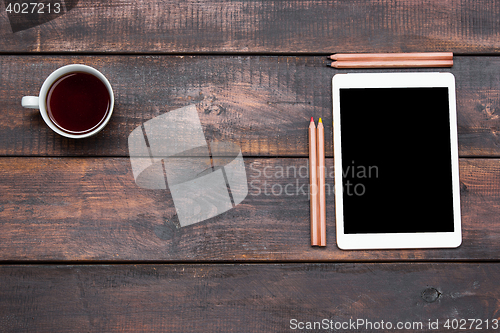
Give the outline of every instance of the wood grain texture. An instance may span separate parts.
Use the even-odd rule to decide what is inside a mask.
[[[0,266],[0,324],[3,332],[157,332],[279,332],[300,331],[291,329],[290,319],[302,322],[326,321],[341,322],[360,319],[372,322],[390,322],[395,327],[398,322],[422,322],[422,329],[407,330],[413,332],[450,332],[443,327],[446,320],[473,318],[499,319],[499,305],[500,291],[497,278],[500,273],[500,264],[477,264],[417,263],[413,264],[369,264],[209,265],[182,265],[24,266]],[[356,329],[334,331],[375,332],[361,325]],[[439,322],[439,330],[428,329],[429,320]],[[384,333],[404,330],[376,330]]]
[[[46,17],[7,17],[3,0],[0,4],[0,276],[0,332],[191,332],[273,332],[290,331],[290,318],[305,321],[361,319],[390,322],[422,321],[426,332],[428,320],[439,320],[441,329],[431,332],[450,332],[442,327],[446,319],[479,318],[485,320],[500,319],[499,264],[469,261],[500,261],[500,159],[476,157],[500,157],[500,4],[494,0],[433,1],[343,0],[255,1],[224,0],[198,1],[64,0],[68,13]],[[447,51],[457,52],[452,69],[438,69],[456,75],[459,143],[460,159],[460,174],[463,245],[456,249],[361,251],[342,251],[336,248],[331,149],[331,77],[338,72],[380,72],[376,70],[336,70],[326,67],[325,55],[337,52],[406,52]],[[180,229],[170,190],[144,190],[135,185],[128,156],[127,138],[131,131],[155,116],[195,103],[208,141],[227,141],[239,144],[244,154],[250,195],[234,209],[205,221]],[[44,79],[56,68],[71,63],[84,63],[104,72],[115,89],[116,111],[108,127],[97,136],[86,140],[68,140],[51,132],[36,111],[21,109],[21,96],[37,94]],[[327,203],[328,247],[320,249],[309,246],[309,216],[306,127],[311,116],[324,119],[327,133]],[[427,118],[415,114],[423,129],[414,135],[425,135]],[[423,167],[433,164],[423,155],[416,158]],[[408,183],[408,187],[429,185]]]
[[[221,140],[234,142],[240,146],[244,156],[307,156],[307,127],[311,116],[324,118],[327,156],[332,156],[331,124],[332,118],[331,79],[334,74],[350,72],[376,72],[376,70],[335,70],[325,66],[326,60],[320,57],[149,56],[0,56],[0,93],[3,97],[0,109],[0,156],[128,156],[127,140],[129,133],[144,122],[168,111],[196,103],[207,140]],[[69,63],[82,63],[95,67],[106,75],[113,86],[115,94],[115,111],[106,129],[97,136],[83,140],[70,140],[53,133],[45,124],[36,110],[23,109],[20,105],[21,96],[37,94],[45,78],[54,70]],[[459,144],[459,155],[464,156],[500,156],[500,57],[455,57],[454,68],[439,70],[452,73],[456,76]],[[416,113],[415,120],[422,123],[422,132],[411,135],[425,135],[425,122],[433,120]],[[433,69],[423,70],[410,69],[393,71],[437,71]]]
[[[475,52],[498,52],[500,48],[500,7],[495,0],[472,1],[431,1],[417,2],[408,0],[400,1],[314,1],[310,0],[292,1],[241,1],[223,0],[201,1],[144,1],[116,0],[103,2],[98,0],[81,0],[70,12],[49,22],[33,28],[13,33],[3,5],[0,12],[0,52],[51,52],[55,51],[104,52],[156,52],[160,53],[255,52],[275,53],[280,52],[306,53],[361,52],[397,52],[448,51],[464,53]]]
[[[336,247],[335,230],[332,159],[327,159],[327,248],[310,247],[307,159],[283,158],[261,159],[245,158],[249,194],[243,202],[231,210],[202,222],[180,228],[169,190],[146,190],[135,186],[129,159],[124,158],[1,158],[0,163],[0,261],[88,260],[199,261],[265,261],[269,260],[298,261],[319,260],[323,261],[452,260],[500,260],[500,226],[497,221],[500,214],[500,159],[460,159],[461,200],[463,243],[458,249],[342,251]],[[408,183],[408,188],[427,185]],[[422,165],[429,163],[422,158]]]

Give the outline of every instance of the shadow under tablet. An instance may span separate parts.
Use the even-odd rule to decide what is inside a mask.
[[[340,89],[343,186],[343,198],[344,230],[345,234],[372,233],[454,232],[452,181],[452,160],[450,140],[450,129],[448,88],[432,88],[359,88]]]

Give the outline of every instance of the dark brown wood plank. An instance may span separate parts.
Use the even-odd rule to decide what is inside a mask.
[[[498,52],[500,48],[500,8],[495,0],[453,2],[449,1],[365,1],[347,2],[338,0],[332,1],[233,1],[227,0],[205,1],[131,1],[65,0],[72,5],[77,5],[62,16],[52,15],[49,22],[34,26],[46,20],[48,14],[41,16],[23,14],[11,15],[10,21],[2,4],[0,14],[0,52],[42,52],[65,51],[94,52],[159,52],[163,53],[182,52],[196,53],[207,52],[291,52],[296,53],[433,51],[474,52]],[[16,23],[14,29],[14,34],[10,22]]]
[[[331,126],[332,116],[331,79],[334,74],[347,72],[324,67],[326,60],[322,57],[233,57],[113,56],[109,57],[71,56],[0,56],[0,92],[2,99],[0,118],[0,155],[9,156],[128,156],[127,139],[132,130],[145,121],[171,110],[195,103],[208,140],[223,140],[237,143],[245,156],[307,156],[307,126],[311,116],[324,118],[327,134],[326,147],[327,155],[332,156]],[[53,133],[45,124],[36,110],[23,109],[19,104],[23,95],[37,95],[44,79],[54,70],[68,63],[83,63],[95,67],[104,73],[114,87],[116,102],[115,112],[108,127],[97,136],[83,140],[70,140]],[[456,57],[453,69],[438,69],[442,71],[450,71],[456,76],[459,143],[460,156],[500,156],[500,140],[498,136],[500,125],[500,57]],[[425,135],[425,121],[432,121],[415,114],[415,121],[422,122],[422,132],[411,135]],[[351,70],[350,72],[363,72],[371,70]]]
[[[492,325],[486,330],[486,322],[499,321],[498,306],[500,291],[498,286],[499,264],[475,264],[419,263],[413,264],[379,264],[199,265],[21,266],[0,266],[0,325],[5,332],[198,332],[287,332],[291,331],[394,332],[399,322],[410,326],[409,332],[457,332],[444,327],[447,320],[466,320],[468,330],[470,323],[466,319],[482,319],[482,331],[493,332]],[[299,330],[298,322],[323,322],[333,325],[332,329]],[[335,323],[364,320],[360,326],[335,329]],[[393,330],[369,328],[367,321],[379,326],[383,320],[385,329],[391,323]],[[429,322],[437,322],[438,329],[429,328]]]
[[[243,202],[231,210],[202,222],[178,228],[178,220],[170,192],[166,190],[150,190],[138,188],[134,181],[129,160],[125,158],[0,158],[0,260],[24,261],[29,260],[110,260],[221,261],[272,260],[295,261],[322,260],[326,261],[393,260],[500,260],[500,159],[460,159],[461,200],[463,243],[458,249],[351,251],[341,251],[336,247],[334,209],[332,158],[327,160],[327,248],[310,247],[307,160],[302,158],[245,159],[249,193]],[[428,162],[422,157],[419,162],[424,165]]]

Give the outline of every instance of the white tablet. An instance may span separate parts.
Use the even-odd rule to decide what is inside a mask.
[[[338,74],[333,77],[334,149],[337,243],[340,249],[436,248],[447,247],[458,247],[461,243],[461,227],[455,87],[454,75],[448,73],[375,73],[371,74]]]

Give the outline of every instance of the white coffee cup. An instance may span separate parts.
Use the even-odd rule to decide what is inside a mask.
[[[106,126],[110,119],[114,108],[114,96],[112,88],[109,82],[104,75],[92,67],[80,64],[72,64],[61,67],[50,74],[42,85],[38,96],[24,96],[21,102],[22,106],[26,108],[39,109],[42,117],[47,125],[55,132],[65,137],[76,139],[89,137],[98,133]],[[98,78],[106,87],[109,93],[110,103],[106,117],[98,126],[90,131],[81,134],[69,133],[62,130],[50,119],[47,109],[47,94],[54,83],[60,78],[74,72],[82,73],[81,72],[90,74]]]

